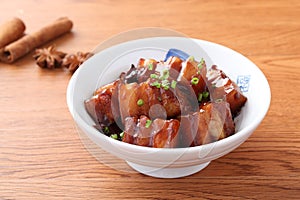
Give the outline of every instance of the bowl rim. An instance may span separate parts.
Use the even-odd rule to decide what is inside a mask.
[[[211,46],[211,45],[227,49],[245,58],[251,62],[255,67],[257,71],[262,76],[265,83],[267,92],[264,99],[266,106],[262,108],[262,111],[256,117],[252,122],[242,129],[232,135],[221,140],[199,146],[178,148],[157,148],[141,146],[131,144],[116,140],[105,135],[101,133],[93,127],[88,124],[80,115],[74,108],[73,103],[72,95],[75,88],[75,84],[78,77],[83,68],[81,67],[73,74],[69,82],[67,89],[66,97],[68,109],[72,116],[75,122],[83,129],[88,131],[95,136],[101,139],[107,140],[107,142],[113,143],[123,148],[129,149],[133,149],[137,151],[148,153],[155,152],[159,149],[160,153],[165,154],[175,153],[176,154],[186,152],[192,153],[197,152],[203,148],[207,148],[211,147],[215,145],[220,147],[225,146],[235,141],[240,141],[240,137],[243,135],[247,135],[247,133],[252,133],[259,125],[266,115],[269,109],[271,101],[271,93],[270,86],[265,75],[264,74],[257,65],[253,63],[250,59],[238,52],[234,50],[223,45],[208,41],[194,38],[188,38],[196,41],[194,42],[205,44]],[[141,39],[133,40],[115,45],[105,49],[97,53],[89,59],[93,59],[94,56],[110,49],[126,43],[135,42],[142,40],[145,40],[157,38],[183,38],[181,37],[150,37]],[[89,63],[88,59],[83,65]],[[245,140],[249,137],[247,137],[243,140]]]

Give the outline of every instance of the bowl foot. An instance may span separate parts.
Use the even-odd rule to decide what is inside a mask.
[[[137,171],[143,174],[154,177],[159,178],[178,178],[188,176],[200,171],[206,167],[210,162],[205,163],[200,165],[186,167],[178,168],[160,168],[152,167],[141,165],[127,161],[126,161],[129,166],[130,166]]]

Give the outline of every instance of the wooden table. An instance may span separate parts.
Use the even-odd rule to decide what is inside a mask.
[[[158,27],[174,29],[189,36],[222,44],[242,53],[256,63],[265,74],[271,86],[272,98],[270,109],[265,119],[251,137],[237,149],[225,156],[212,162],[205,170],[188,177],[177,179],[157,179],[135,173],[116,170],[95,159],[84,147],[66,104],[66,89],[71,75],[65,70],[47,70],[37,67],[32,57],[32,53],[12,64],[0,63],[0,199],[174,199],[300,199],[300,48],[300,0],[240,1],[236,0],[226,1],[198,1],[194,0],[184,1],[163,1],[159,0],[149,1],[92,0],[86,1],[65,0],[57,1],[25,1],[9,0],[1,3],[0,24],[15,16],[22,18],[27,27],[26,32],[31,33],[61,16],[67,16],[74,21],[73,32],[44,45],[56,44],[57,48],[65,52],[90,51],[99,43],[118,33],[140,27]]]

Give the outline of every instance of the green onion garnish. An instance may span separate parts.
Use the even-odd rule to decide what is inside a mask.
[[[157,79],[159,78],[157,74],[150,74],[150,78]]]
[[[125,131],[124,133],[124,131],[120,133],[121,140],[122,139],[123,139]]]
[[[199,93],[198,97],[198,101],[201,102],[202,100],[203,94],[201,93]]]
[[[195,85],[199,83],[199,79],[196,77],[194,77],[193,79],[192,77],[191,84]]]
[[[202,65],[203,65],[205,61],[203,60],[205,59],[201,58],[200,63]]]
[[[154,86],[156,86],[154,87],[160,88],[161,84],[157,81],[154,82],[149,85]]]
[[[103,130],[105,134],[108,134],[109,132],[109,128],[108,127],[104,127]]]
[[[203,97],[206,98],[209,96],[209,92],[208,91],[204,91],[206,92],[203,92]]]
[[[193,62],[195,60],[194,57],[195,56],[189,56],[187,60],[190,62]]]
[[[118,135],[116,134],[112,134],[110,137],[114,139],[118,139]]]
[[[151,120],[147,120],[145,126],[147,128],[149,128],[152,122]]]
[[[165,69],[167,70],[163,70],[162,75],[160,78],[161,80],[165,80],[169,78],[169,70]]]
[[[169,88],[170,82],[167,80],[162,80],[161,83],[161,87],[162,85],[163,89],[168,90]]]
[[[204,65],[204,61],[205,62],[203,58],[202,57],[198,65],[197,66],[200,71],[203,67]],[[200,75],[200,72],[199,73]]]
[[[137,105],[140,106],[144,105],[144,101],[141,99],[140,99],[137,101]]]
[[[163,88],[164,90],[168,90],[169,88],[168,84],[167,86],[164,86]]]
[[[175,89],[176,87],[177,82],[174,80],[172,80],[171,84],[171,88]]]
[[[153,63],[149,63],[148,65],[148,69],[151,70],[153,70]]]
[[[197,66],[199,70],[201,70],[203,66],[200,62]]]
[[[161,82],[161,83],[163,87],[169,85],[169,81],[168,80],[164,80],[162,81]]]

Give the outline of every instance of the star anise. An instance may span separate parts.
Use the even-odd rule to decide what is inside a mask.
[[[61,52],[56,50],[54,46],[49,46],[48,48],[44,48],[38,49],[35,50],[35,54],[33,56],[36,61],[36,64],[42,68],[47,68],[51,69],[61,67],[62,61],[66,54],[67,53]]]
[[[70,54],[66,55],[63,61],[62,65],[67,68],[72,73],[73,73],[78,69],[80,65],[93,55],[92,53],[88,52],[84,53],[82,52],[78,52],[75,54]]]

